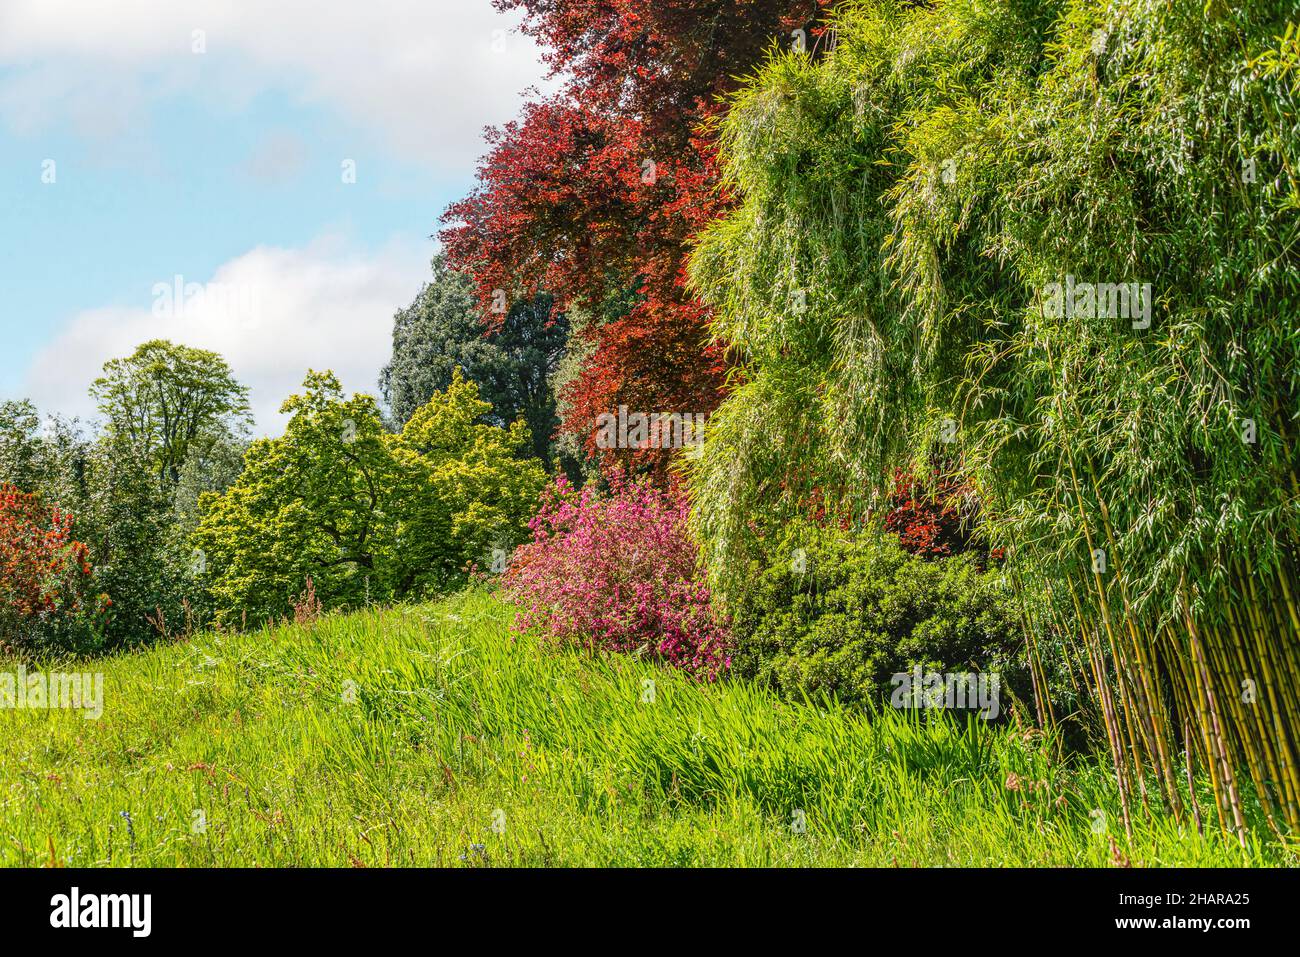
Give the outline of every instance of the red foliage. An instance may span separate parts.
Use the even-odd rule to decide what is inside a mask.
[[[730,638],[727,628],[714,616],[709,589],[688,524],[689,503],[681,488],[661,489],[644,480],[629,481],[616,469],[609,474],[609,492],[598,495],[593,482],[576,492],[562,476],[542,495],[540,511],[530,523],[535,538],[517,549],[503,579],[505,594],[522,608],[515,625],[522,632],[534,628],[555,643],[650,656],[712,681],[730,667]]]
[[[0,485],[0,623],[50,616],[77,616],[84,612],[99,614],[110,604],[105,595],[88,608],[84,594],[92,572],[87,545],[72,539],[73,516],[55,506],[46,506],[37,494],[23,492],[10,484]]]
[[[973,490],[968,483],[937,468],[928,484],[903,469],[896,469],[889,511],[885,518],[885,529],[898,535],[901,546],[911,553],[927,557],[947,556],[968,550],[978,510]]]
[[[525,30],[547,45],[550,66],[570,79],[560,95],[526,107],[520,120],[490,134],[491,150],[479,167],[479,188],[445,213],[442,239],[451,261],[474,276],[490,325],[494,295],[523,296],[544,288],[563,303],[583,304],[598,313],[600,305],[629,292],[637,299],[630,312],[590,329],[595,353],[569,389],[565,431],[586,436],[591,450],[596,416],[622,404],[644,412],[709,413],[720,403],[724,368],[708,343],[706,311],[684,289],[684,266],[692,236],[727,207],[729,198],[719,190],[712,144],[703,131],[720,95],[733,87],[773,46],[789,45],[792,31],[805,28],[812,44],[816,19],[832,0],[497,0],[498,7],[525,12]]]
[[[576,433],[587,424],[585,443],[589,455],[600,455],[608,469],[619,457],[617,450],[598,450],[589,423],[624,404],[635,410],[709,414],[717,407],[725,370],[720,351],[707,343],[707,312],[696,303],[650,300],[638,306],[630,315],[595,328],[596,349],[582,375],[568,385],[564,397]],[[633,461],[655,463],[664,453],[649,448],[626,453]]]
[[[682,134],[693,126],[688,120],[751,68],[774,43],[788,44],[790,32],[799,27],[811,31],[829,0],[495,0],[501,10],[523,10],[526,31],[550,49],[545,58],[556,72],[572,71],[575,87],[632,115],[645,116],[654,135]]]

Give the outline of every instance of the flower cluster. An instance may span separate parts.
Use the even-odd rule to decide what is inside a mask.
[[[504,593],[522,607],[515,626],[521,630],[536,629],[556,643],[585,646],[592,651],[603,650],[649,655],[711,681],[730,666],[728,629],[712,613],[709,591],[687,523],[689,504],[681,490],[664,491],[645,481],[629,481],[621,473],[611,476],[608,493],[599,494],[589,486],[578,492],[562,477],[542,494],[542,508],[530,523],[534,539],[517,550],[503,578]]]

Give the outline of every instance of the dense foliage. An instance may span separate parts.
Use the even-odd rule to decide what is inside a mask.
[[[997,676],[1003,713],[1015,698],[1032,702],[1023,653],[1023,638],[1011,588],[1001,573],[980,570],[973,555],[929,560],[908,554],[896,541],[873,530],[854,533],[799,522],[789,527],[780,544],[745,570],[747,583],[731,604],[735,670],[793,696],[831,694],[844,703],[888,704],[893,688],[891,677],[920,665],[926,673],[981,673]]]
[[[551,296],[541,295],[511,304],[495,328],[483,328],[471,282],[464,273],[449,268],[442,254],[433,260],[433,276],[410,306],[397,312],[394,322],[392,356],[379,377],[381,390],[400,426],[404,424],[437,392],[447,389],[457,368],[479,388],[482,398],[490,404],[489,424],[505,427],[522,416],[531,433],[533,453],[548,466],[557,456],[552,440],[559,424],[552,382],[569,337],[568,315],[553,310]]]
[[[1296,616],[1300,524],[1295,427],[1300,371],[1296,341],[1300,126],[1292,4],[1260,1],[1237,4],[1140,0],[1112,4],[955,0],[931,8],[877,0],[853,4],[837,18],[837,47],[819,62],[797,52],[775,58],[730,104],[721,138],[725,183],[739,198],[737,209],[705,231],[691,265],[696,290],[714,310],[714,328],[745,369],[745,380],[715,415],[692,481],[697,526],[722,589],[732,590],[763,529],[750,516],[798,515],[813,489],[850,515],[877,504],[893,464],[927,460],[941,441],[979,492],[987,541],[1005,547],[1030,618],[1030,649],[1054,635],[1068,636],[1091,687],[1130,819],[1137,796],[1155,782],[1176,815],[1186,813],[1179,782],[1195,764],[1214,777],[1218,823],[1241,832],[1243,782],[1249,777],[1276,826],[1300,826],[1300,620]]]
[[[600,495],[590,483],[578,492],[561,476],[543,497],[541,509],[531,522],[533,540],[517,549],[503,579],[504,594],[523,607],[516,624],[522,629],[536,628],[555,643],[602,651],[626,652],[658,659],[712,680],[729,666],[729,637],[712,612],[709,594],[687,524],[688,503],[680,491],[663,491],[644,480],[630,481],[617,472],[611,476],[608,492]]]
[[[243,473],[228,491],[201,498],[202,519],[192,541],[219,624],[259,623],[287,615],[309,584],[324,609],[423,597],[465,580],[470,563],[488,561],[494,549],[505,552],[525,535],[525,521],[545,480],[537,461],[527,458],[531,440],[522,421],[503,429],[481,424],[491,407],[479,399],[477,387],[456,373],[445,391],[435,393],[396,436],[385,431],[376,400],[362,393],[347,398],[332,373],[311,373],[304,382],[304,393],[287,398],[281,412],[293,415],[282,437],[256,440],[248,450]]]
[[[91,569],[88,548],[73,537],[74,516],[42,501],[37,493],[24,493],[11,484],[0,484],[0,650],[28,652],[38,651],[51,644],[88,651],[100,644],[100,632],[109,603],[107,597],[91,594]]]
[[[43,423],[37,409],[28,401],[0,403],[0,478],[77,516],[77,537],[86,547],[95,593],[111,597],[111,608],[97,626],[99,646],[108,650],[201,623],[207,610],[204,595],[194,579],[188,536],[197,523],[197,497],[204,491],[223,489],[238,475],[248,417],[245,389],[235,381],[227,364],[216,354],[154,339],[138,348],[131,356],[105,363],[105,375],[92,385],[104,427],[89,434],[80,422],[51,417]],[[48,645],[83,644],[55,631],[51,620],[34,623]]]
[[[937,466],[930,475],[922,477],[903,469],[896,469],[883,525],[885,530],[897,535],[899,543],[908,552],[924,556],[937,557],[959,554],[972,549],[978,521],[978,504],[973,489],[959,477]]]
[[[684,290],[684,264],[692,235],[727,205],[727,195],[717,190],[714,143],[701,126],[718,112],[717,95],[731,88],[772,48],[815,44],[816,21],[825,0],[685,0],[668,4],[644,0],[498,0],[501,7],[523,10],[526,30],[546,43],[550,65],[567,80],[556,96],[526,105],[521,119],[493,133],[476,192],[447,210],[443,238],[452,262],[472,273],[488,320],[494,297],[524,297],[541,288],[554,293],[567,309],[584,307],[593,318],[582,330],[591,347],[566,392],[564,429],[582,440],[591,455],[596,417],[623,404],[646,411],[708,413],[718,404],[726,366],[708,344],[705,309]],[[611,467],[623,457],[610,449],[603,454]],[[665,453],[646,451],[636,458],[659,461]]]

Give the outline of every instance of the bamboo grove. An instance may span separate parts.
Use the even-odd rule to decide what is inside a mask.
[[[871,0],[843,6],[818,51],[778,53],[734,97],[719,133],[726,179],[737,205],[702,235],[690,265],[693,288],[714,310],[713,331],[735,360],[732,387],[689,471],[697,528],[722,595],[746,574],[747,555],[766,527],[819,501],[859,516],[879,502],[891,464],[941,460],[954,463],[979,491],[986,536],[1007,550],[1006,572],[1019,594],[1036,684],[1034,710],[1044,725],[1066,720],[1044,677],[1048,661],[1069,663],[1111,755],[1128,822],[1158,803],[1195,827],[1218,827],[1244,841],[1253,821],[1284,838],[1300,832],[1300,363],[1299,54],[1293,5],[1279,2],[958,0],[923,7]],[[1191,785],[1209,776],[1214,806]]]

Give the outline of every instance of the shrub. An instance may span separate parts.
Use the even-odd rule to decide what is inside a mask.
[[[1019,655],[1023,642],[1009,588],[998,571],[981,572],[973,554],[932,559],[911,555],[891,537],[876,531],[851,532],[797,523],[764,562],[754,562],[746,577],[750,584],[739,592],[731,606],[737,673],[762,681],[789,695],[829,693],[845,703],[878,702],[889,697],[892,676],[920,665],[925,671],[1000,673],[1003,693],[1023,697],[1028,691],[1028,672]]]
[[[98,644],[108,606],[107,596],[90,596],[91,570],[88,547],[72,538],[73,515],[43,503],[39,495],[22,491],[10,484],[0,485],[0,647],[31,652],[41,646],[52,646],[65,650],[81,651]]]
[[[563,476],[542,495],[542,508],[530,524],[535,537],[516,551],[503,579],[505,595],[523,607],[515,623],[520,630],[536,628],[555,643],[650,656],[712,681],[730,666],[728,634],[711,610],[710,595],[687,524],[688,504],[683,492],[656,488],[646,480],[632,481],[617,473],[610,478],[608,494],[598,494],[590,485],[576,492]]]
[[[926,557],[940,557],[963,553],[974,547],[973,532],[978,520],[978,503],[970,484],[937,466],[927,482],[923,477],[905,469],[895,469],[888,510],[884,520],[884,529],[897,535],[900,545],[909,553]]]

